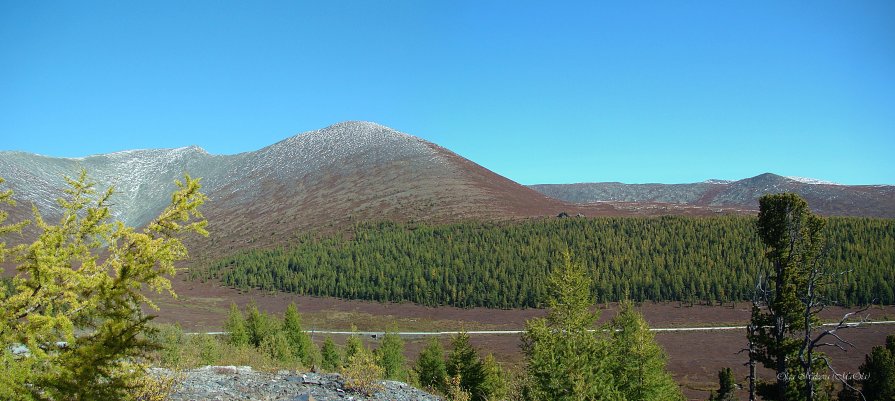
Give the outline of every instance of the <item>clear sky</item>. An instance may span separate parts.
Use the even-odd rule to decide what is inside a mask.
[[[678,183],[714,178],[739,179],[766,172],[810,177],[850,184],[895,182],[895,1],[659,1],[655,2],[435,1],[150,1],[0,1],[0,148],[60,156],[81,156],[127,149],[198,145],[215,154],[255,150],[295,134],[346,120],[373,121],[430,140],[523,184],[604,181]]]

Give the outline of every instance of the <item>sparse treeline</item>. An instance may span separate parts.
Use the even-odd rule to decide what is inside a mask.
[[[545,219],[514,223],[492,223],[472,222],[445,225],[403,224],[386,222],[357,225],[350,236],[307,237],[291,248],[246,251],[192,271],[195,278],[217,278],[234,287],[279,290],[311,295],[383,301],[408,301],[430,306],[541,307],[546,294],[546,276],[555,267],[554,254],[569,252],[590,270],[597,302],[618,301],[626,295],[636,301],[733,301],[750,299],[759,265],[766,263],[764,248],[756,234],[754,217],[685,218],[668,216],[655,218],[587,218]],[[895,219],[828,218],[826,259],[833,269],[851,272],[829,287],[830,297],[846,304],[895,303]]]

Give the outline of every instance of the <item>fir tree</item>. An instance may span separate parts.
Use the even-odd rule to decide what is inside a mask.
[[[622,399],[622,395],[618,390],[612,373],[606,342],[599,333],[592,331],[599,315],[590,308],[593,303],[589,276],[582,265],[572,263],[570,255],[566,252],[563,256],[563,262],[551,272],[548,283],[549,292],[548,305],[550,309],[546,318],[539,318],[528,321],[523,336],[523,348],[528,359],[526,387],[522,390],[526,399],[548,401],[611,400]]]
[[[358,334],[354,334],[349,336],[346,340],[345,346],[344,361],[344,365],[347,365],[350,361],[354,357],[365,349],[365,347],[363,343]],[[356,333],[356,328],[352,328],[352,331]]]
[[[270,356],[273,360],[289,364],[296,359],[285,332],[274,332],[269,335],[264,336],[259,348],[265,353]]]
[[[386,332],[379,347],[376,351],[376,355],[378,364],[383,370],[383,377],[391,380],[408,381],[406,362],[404,355],[404,343],[400,336],[393,332]]]
[[[231,304],[230,310],[227,319],[225,323],[224,330],[228,332],[228,342],[235,346],[244,346],[249,344],[249,336],[244,317],[242,313],[236,305],[237,304]]]
[[[631,401],[670,400],[683,400],[684,398],[678,386],[666,369],[666,356],[661,347],[655,342],[654,337],[642,315],[634,308],[630,299],[620,303],[618,313],[609,324],[612,330],[610,345],[613,372],[618,390],[623,394],[625,399]]]
[[[504,376],[504,372],[490,352],[483,361],[482,369],[483,373],[483,380],[480,389],[486,401],[495,401],[504,400],[508,394],[507,384]]]
[[[338,371],[342,364],[342,358],[337,347],[331,337],[327,336],[324,341],[321,347],[321,363],[322,367],[325,371],[332,372]]]
[[[718,372],[719,384],[719,390],[716,392],[712,392],[708,401],[737,401],[738,399],[735,393],[737,388],[734,376],[730,368],[723,368]]]
[[[470,394],[473,401],[480,401],[484,400],[484,394],[479,390],[484,378],[482,368],[482,363],[475,348],[470,344],[467,332],[461,332],[452,338],[452,350],[449,355],[446,366],[447,373],[451,377],[460,377],[460,387]]]
[[[301,317],[294,303],[290,303],[284,314],[282,329],[289,344],[292,350],[293,356],[307,368],[313,367],[316,362],[316,358],[315,347],[308,333],[304,331],[301,325]]]
[[[274,318],[265,312],[260,312],[254,301],[247,307],[248,311],[246,318],[246,327],[250,344],[256,347],[260,347],[266,337],[275,334],[278,330],[278,325]]]
[[[861,390],[866,400],[883,400],[890,401],[895,400],[895,335],[891,335],[886,337],[886,342],[885,346],[878,346],[873,348],[870,354],[865,357],[865,362],[861,365],[860,369],[863,379]]]
[[[416,364],[415,369],[421,386],[427,389],[434,389],[439,391],[446,392],[447,382],[448,378],[444,356],[444,350],[437,338],[433,337],[419,355]]]

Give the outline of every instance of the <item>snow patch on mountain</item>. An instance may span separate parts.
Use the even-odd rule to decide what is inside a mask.
[[[433,169],[449,175],[453,169],[431,143],[372,122],[344,122],[318,130],[297,135],[257,151],[230,155],[211,155],[200,147],[192,146],[169,149],[139,149],[75,158],[55,158],[20,152],[0,152],[0,177],[6,178],[8,187],[15,191],[15,198],[27,202],[35,202],[39,209],[51,215],[61,210],[54,200],[61,196],[66,185],[64,177],[76,177],[84,168],[99,192],[113,186],[116,192],[111,199],[113,216],[130,225],[143,225],[169,203],[171,193],[177,189],[173,182],[182,178],[184,173],[202,178],[203,192],[249,202],[261,186],[273,183],[298,186],[377,167],[387,167],[394,163],[412,163],[416,169]]]
[[[795,181],[806,184],[821,185],[843,185],[836,183],[812,178],[793,176],[786,176],[786,178]]]

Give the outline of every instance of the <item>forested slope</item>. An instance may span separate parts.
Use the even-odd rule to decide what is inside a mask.
[[[616,301],[627,292],[635,300],[727,301],[749,299],[759,265],[766,262],[754,228],[754,217],[692,218],[688,217],[626,218],[587,218],[543,219],[511,223],[471,222],[436,226],[386,223],[356,225],[351,234],[317,237],[307,236],[291,248],[247,251],[192,270],[193,278],[218,279],[229,286],[287,291],[311,295],[398,302],[407,301],[426,305],[481,306],[500,308],[538,307],[545,298],[545,278],[564,249],[591,269],[598,302]],[[895,303],[895,219],[830,218],[827,230],[829,267],[848,272],[833,287],[832,299],[848,304]]]

